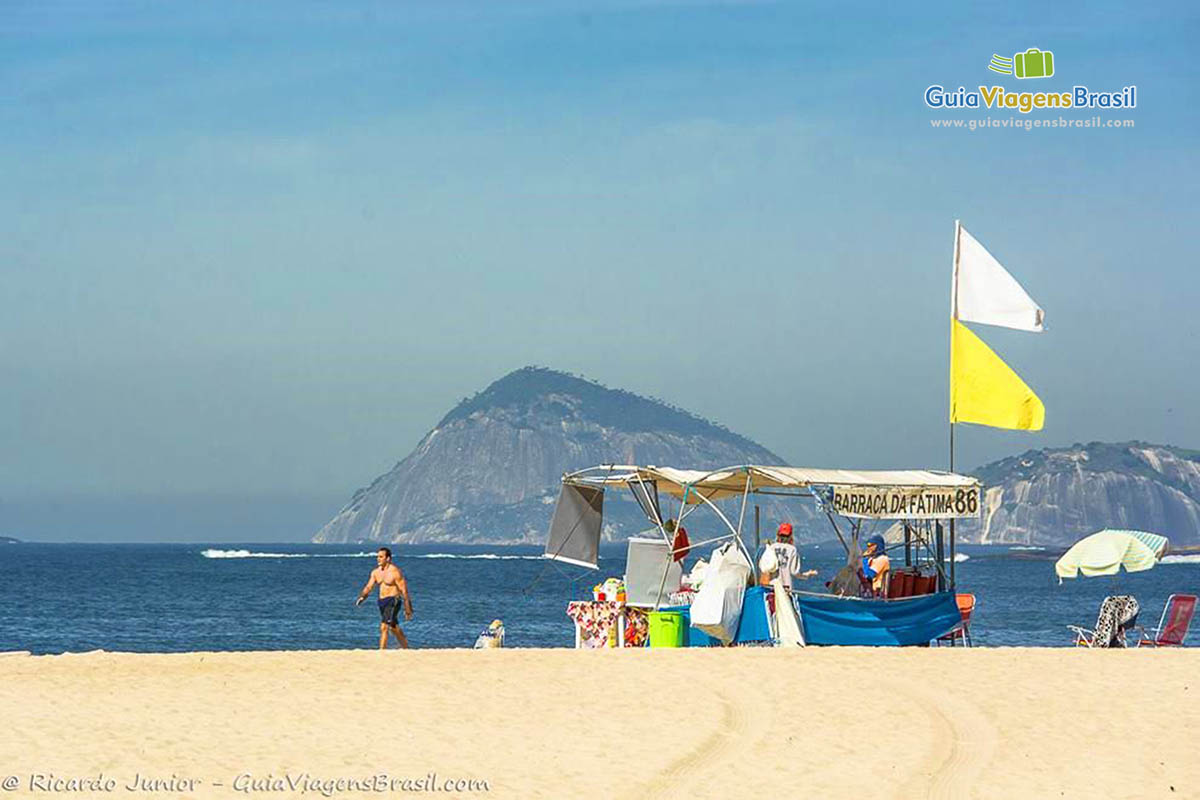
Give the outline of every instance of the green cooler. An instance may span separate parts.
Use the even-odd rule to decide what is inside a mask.
[[[649,643],[651,647],[668,647],[673,648],[684,647],[686,642],[686,624],[684,614],[677,612],[658,611],[648,614]]]

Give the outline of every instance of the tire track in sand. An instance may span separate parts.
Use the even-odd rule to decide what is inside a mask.
[[[721,761],[735,750],[744,739],[744,734],[749,730],[748,713],[724,693],[719,693],[714,697],[720,702],[722,709],[721,717],[711,733],[690,750],[672,762],[647,785],[644,792],[646,800],[678,796],[680,778],[693,777],[705,771],[702,766],[708,761]]]
[[[996,730],[975,704],[950,692],[934,693],[914,687],[906,687],[904,693],[928,717],[933,735],[929,754],[921,762],[917,773],[905,783],[897,797],[926,797],[932,800],[947,800],[971,796],[982,774],[992,759],[998,742]]]

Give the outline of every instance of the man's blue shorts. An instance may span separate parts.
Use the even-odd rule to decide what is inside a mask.
[[[382,622],[387,625],[392,626],[397,625],[402,603],[402,597],[399,595],[383,598],[378,599],[378,605]]]

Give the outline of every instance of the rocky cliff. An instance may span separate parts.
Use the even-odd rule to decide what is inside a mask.
[[[784,464],[780,457],[747,438],[670,405],[549,369],[527,367],[504,377],[452,409],[406,458],[353,496],[348,504],[314,536],[314,542],[417,542],[542,543],[563,473],[601,463],[657,464],[701,468],[747,463]],[[964,541],[1062,546],[1103,527],[1138,528],[1166,534],[1176,547],[1200,545],[1200,452],[1136,442],[1113,444],[1096,442],[1067,448],[1036,450],[988,464],[974,472],[987,486],[982,518],[959,526]],[[830,539],[831,531],[809,503],[789,502],[786,506],[762,501],[766,529],[785,518],[795,523],[799,539]],[[609,493],[605,500],[606,539],[619,539],[646,529],[645,520],[627,493]]]
[[[549,369],[527,367],[505,376],[471,398],[464,399],[423,438],[414,451],[369,486],[357,491],[347,505],[313,537],[315,542],[385,541],[390,542],[440,541],[506,543],[543,541],[563,473],[602,463],[659,464],[703,468],[745,463],[784,464],[778,456],[743,436],[667,404]],[[647,527],[632,501],[614,497],[605,501],[606,539],[622,538]]]
[[[1140,529],[1165,534],[1175,546],[1200,545],[1200,451],[1136,442],[1111,444],[1096,442],[1064,448],[1031,451],[986,465],[975,472],[987,487],[982,518],[978,524],[963,524],[960,529],[969,541],[1066,546],[1088,533],[1107,527]]]

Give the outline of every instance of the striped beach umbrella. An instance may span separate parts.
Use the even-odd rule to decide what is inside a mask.
[[[1152,569],[1167,551],[1169,544],[1167,537],[1156,534],[1138,531],[1120,530],[1103,530],[1079,540],[1056,562],[1055,571],[1060,578],[1075,578],[1081,571],[1085,577],[1117,574],[1122,567],[1128,572],[1137,572]]]

